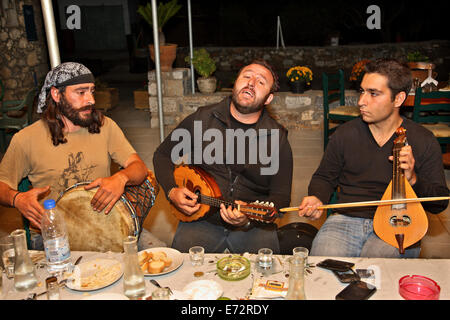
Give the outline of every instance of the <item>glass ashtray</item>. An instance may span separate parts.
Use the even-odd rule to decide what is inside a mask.
[[[240,256],[231,256],[225,257],[219,260],[216,265],[218,274],[221,279],[232,281],[241,280],[247,277],[250,273],[250,262],[247,258]]]
[[[433,280],[429,278],[422,276],[416,275],[408,276],[410,275],[402,277],[399,281],[399,292],[402,297],[407,300],[438,300],[440,295],[440,286]]]

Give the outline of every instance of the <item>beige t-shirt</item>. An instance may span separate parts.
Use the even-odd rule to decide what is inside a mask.
[[[51,136],[46,124],[42,120],[38,121],[15,134],[5,155],[0,164],[0,180],[16,190],[23,177],[28,177],[33,187],[40,188],[48,185],[52,188],[50,194],[43,199],[57,199],[61,192],[79,182],[88,182],[100,177],[109,177],[111,158],[122,167],[130,156],[136,152],[115,122],[109,118],[105,117],[104,124],[100,129],[100,134],[90,134],[85,127],[75,132],[66,134],[67,143],[54,146],[51,140]]]

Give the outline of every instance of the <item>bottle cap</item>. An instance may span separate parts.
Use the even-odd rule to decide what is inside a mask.
[[[44,204],[44,208],[46,209],[50,209],[55,208],[55,200],[51,199],[47,199],[49,200],[45,200],[43,204]]]

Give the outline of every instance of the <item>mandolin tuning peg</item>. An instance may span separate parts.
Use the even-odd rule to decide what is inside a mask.
[[[273,207],[274,207],[274,203],[272,202],[270,202],[270,206]]]
[[[253,202],[256,204],[259,204],[259,201],[257,200]]]

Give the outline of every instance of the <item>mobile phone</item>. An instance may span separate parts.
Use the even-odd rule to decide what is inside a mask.
[[[331,259],[327,259],[318,263],[317,266],[330,270],[338,271],[343,272],[350,270],[354,265],[354,263],[347,262],[345,261]]]
[[[376,291],[376,287],[365,282],[361,281],[353,281],[346,287],[340,292],[336,296],[336,300],[362,300],[369,299]]]
[[[361,279],[364,278],[374,278],[375,274],[374,275],[374,270],[370,269],[356,269],[356,272]]]
[[[345,283],[350,283],[354,281],[358,281],[360,280],[360,276],[351,269],[347,270],[349,271],[339,272],[341,271],[332,270],[332,271],[336,276],[339,280],[340,282]]]

